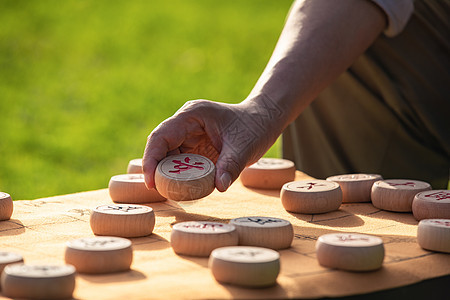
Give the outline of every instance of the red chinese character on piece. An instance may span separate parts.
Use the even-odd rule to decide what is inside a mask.
[[[214,231],[216,228],[217,227],[223,227],[223,225],[221,224],[197,224],[193,225],[186,225],[187,228],[191,228],[206,229],[210,229]]]
[[[432,222],[437,224],[447,226],[445,227],[450,227],[450,221],[444,221],[434,220],[436,221],[432,221]]]
[[[321,184],[311,182],[306,184],[309,186],[305,186],[297,187],[300,189],[305,188],[309,190],[313,188],[315,186],[323,186],[325,185]]]
[[[351,235],[346,235],[348,236],[342,235],[341,235],[337,237],[339,241],[345,242],[350,241],[359,241],[357,240],[365,241],[369,242],[369,239],[364,237],[354,237]]]
[[[437,201],[448,199],[450,199],[450,194],[449,192],[441,191],[440,192],[436,192],[431,194],[425,195],[425,197],[435,197]]]
[[[415,183],[413,182],[398,183],[394,183],[388,182],[389,185],[394,186],[399,186],[401,185],[414,187],[415,185]]]
[[[186,157],[183,162],[179,160],[172,160],[172,162],[178,164],[173,167],[177,170],[169,170],[169,172],[174,173],[180,174],[182,172],[190,169],[195,168],[202,170],[205,168],[198,166],[205,164],[201,162],[195,162],[193,165],[188,163],[190,163],[190,158],[188,157]]]

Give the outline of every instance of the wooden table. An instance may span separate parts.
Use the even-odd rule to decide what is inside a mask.
[[[202,200],[179,202],[171,201],[149,204],[156,212],[156,226],[151,236],[133,239],[134,258],[131,271],[108,275],[78,275],[74,297],[80,299],[216,299],[243,298],[247,299],[306,298],[338,297],[365,294],[406,286],[430,279],[450,282],[450,254],[430,252],[420,248],[416,242],[417,222],[410,213],[395,213],[382,211],[367,203],[344,204],[338,211],[316,215],[293,214],[285,211],[279,198],[279,192],[245,188],[238,179],[226,193],[215,192]],[[170,246],[171,225],[177,222],[192,220],[204,220],[226,222],[230,219],[244,216],[269,216],[287,219],[294,225],[295,237],[291,248],[281,251],[281,272],[275,286],[262,289],[250,289],[220,284],[215,281],[207,265],[208,259],[175,255]],[[93,235],[89,225],[90,210],[97,205],[112,203],[107,189],[33,200],[15,201],[12,220],[0,222],[1,250],[20,252],[27,263],[46,263],[59,264],[64,263],[65,243],[69,240]],[[384,241],[386,253],[383,267],[377,272],[356,273],[328,269],[320,266],[315,256],[315,243],[319,235],[332,232],[357,232],[380,236]],[[299,172],[296,179],[307,179],[306,175]]]

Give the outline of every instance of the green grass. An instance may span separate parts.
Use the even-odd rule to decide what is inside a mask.
[[[1,115],[0,140],[0,190],[10,193],[14,199],[29,199],[107,187],[109,178],[113,175],[125,172],[128,160],[142,156],[147,135],[160,122],[174,113],[186,100],[202,98],[231,103],[238,103],[247,96],[266,64],[281,30],[291,2],[287,0],[177,1],[38,1],[0,0],[0,111]],[[280,156],[278,143],[269,151],[268,156]]]

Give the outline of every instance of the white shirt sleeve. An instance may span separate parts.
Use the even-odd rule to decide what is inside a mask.
[[[398,34],[403,30],[412,14],[414,9],[413,0],[370,0],[379,6],[385,13],[387,17],[388,24],[384,32],[386,36],[392,37]]]

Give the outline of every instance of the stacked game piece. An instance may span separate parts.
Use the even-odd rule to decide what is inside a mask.
[[[424,219],[419,222],[417,234],[417,240],[419,245],[423,248],[429,250],[441,252],[450,253],[450,219]]]
[[[294,213],[313,214],[325,213],[339,209],[342,202],[342,192],[338,183],[324,180],[303,180],[301,181],[295,181],[287,183],[283,185],[280,196],[283,205],[286,210]]]
[[[13,211],[13,202],[11,197],[9,194],[2,192],[0,192],[0,221],[8,220],[11,218]]]
[[[175,253],[182,255],[204,257],[208,257],[212,250],[221,247],[238,245],[238,234],[235,227],[232,225],[215,222],[199,221],[191,221],[174,224],[172,229],[171,236],[171,245]]]
[[[72,295],[75,287],[75,268],[71,265],[35,265],[13,264],[5,267],[1,277],[2,292],[4,296],[16,299],[72,299]]]
[[[319,264],[325,267],[351,271],[372,271],[380,268],[384,259],[384,250],[383,241],[378,237],[363,234],[351,233],[333,233],[320,236],[316,243],[316,253]]]
[[[416,194],[423,191],[430,190],[431,188],[430,184],[422,181],[398,179],[391,179],[389,180],[381,180],[374,183],[372,187],[371,198],[373,205],[378,208],[385,210],[399,212],[412,212],[412,202]]]
[[[78,273],[99,274],[121,272],[129,270],[132,262],[133,256],[132,245],[130,240],[122,238],[101,236],[102,237],[91,237],[78,239],[70,241],[66,244],[65,257],[66,263],[75,266]]]
[[[10,264],[23,262],[23,256],[17,253],[11,252],[0,251],[0,275],[6,266]]]
[[[128,165],[127,168],[127,173],[130,174],[134,174],[143,173],[142,166],[142,158],[137,158],[139,159],[134,159],[130,160]]]
[[[275,284],[280,270],[280,256],[278,252],[273,250],[259,247],[236,246],[218,248],[212,251],[209,261],[209,266],[213,275],[218,282],[254,288],[271,286]]]
[[[240,179],[243,185],[250,188],[271,189],[279,189],[286,183],[295,180],[295,166],[293,162],[285,159],[271,158],[261,158],[255,163],[243,170],[240,175]]]
[[[167,157],[160,161],[155,172],[155,185],[160,194],[168,199],[175,200],[193,200],[205,197],[214,191],[215,185],[215,167],[212,161],[205,157],[195,154],[186,153]]]
[[[236,227],[239,237],[239,245],[250,246],[255,246],[273,249],[276,250],[289,248],[293,240],[294,234],[293,228],[290,222],[286,220],[277,218],[269,217],[251,216],[253,217],[244,217],[232,219],[229,223]]]
[[[382,179],[381,175],[375,174],[346,174],[342,175],[338,175],[329,177],[325,180],[336,182],[341,186],[343,196],[342,203],[369,202],[371,201],[371,189],[373,184],[377,181]]]
[[[117,203],[126,203],[135,204],[156,202],[165,201],[166,199],[162,196],[154,189],[147,189],[144,180],[144,174],[120,174],[112,177],[109,182],[109,190],[110,196],[113,201]]]
[[[152,234],[155,224],[155,215],[153,209],[147,206],[131,204],[111,204],[107,205],[102,205],[95,208],[93,210],[90,217],[90,225],[94,234],[99,235],[125,237],[140,237]]]
[[[421,192],[415,195],[412,205],[412,211],[415,218],[419,221],[425,219],[450,219],[450,190],[432,190],[428,191]]]

